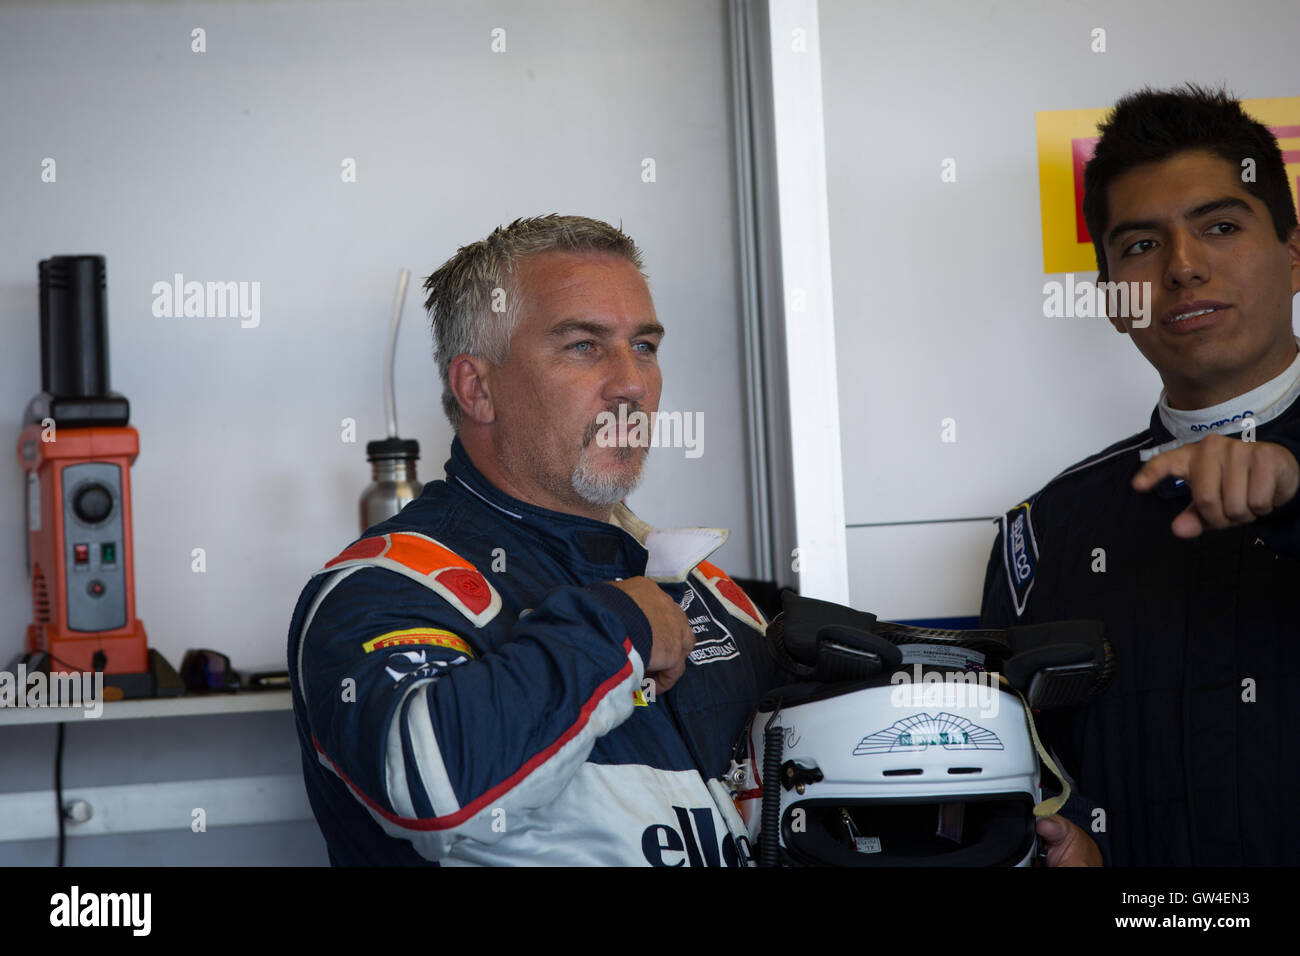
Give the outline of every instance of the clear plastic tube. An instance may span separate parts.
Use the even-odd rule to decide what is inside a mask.
[[[387,344],[387,357],[385,369],[385,403],[388,438],[398,437],[398,428],[395,395],[394,371],[398,329],[400,324],[410,273],[408,269],[403,268],[400,272]]]

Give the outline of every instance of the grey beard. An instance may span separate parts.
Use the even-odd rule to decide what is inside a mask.
[[[592,505],[613,507],[639,486],[643,476],[644,466],[644,457],[633,475],[627,478],[618,475],[602,472],[593,467],[584,447],[572,474],[571,483],[575,493]],[[642,448],[619,448],[619,457],[624,460],[633,455],[645,455]]]

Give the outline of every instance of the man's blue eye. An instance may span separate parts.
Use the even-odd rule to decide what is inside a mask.
[[[588,341],[582,341],[573,344],[569,347],[577,351],[588,351],[592,343]]]

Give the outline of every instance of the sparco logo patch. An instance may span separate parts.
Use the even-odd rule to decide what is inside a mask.
[[[1004,552],[1003,557],[1008,584],[1017,616],[1023,613],[1032,586],[1038,552],[1033,530],[1029,502],[1022,502],[1000,519]]]
[[[1024,514],[1018,514],[1011,525],[1012,566],[1018,583],[1023,583],[1031,577],[1033,572],[1032,565],[1026,548],[1025,533],[1025,518]]]
[[[1217,420],[1213,422],[1193,424],[1190,429],[1195,432],[1206,431],[1210,431],[1223,425],[1237,422],[1246,417],[1253,416],[1255,412],[1248,410],[1241,413]]]

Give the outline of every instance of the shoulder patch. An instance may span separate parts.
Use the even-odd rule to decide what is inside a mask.
[[[742,589],[723,571],[708,561],[701,561],[692,572],[723,605],[727,611],[749,624],[761,633],[765,633],[767,624],[765,619]]]
[[[394,532],[385,535],[361,539],[326,564],[318,573],[330,572],[349,567],[368,566],[388,569],[412,579],[442,596],[477,627],[481,627],[494,618],[502,606],[501,598],[483,574],[468,561],[430,537],[414,532]]]
[[[445,647],[467,655],[471,658],[475,657],[472,649],[466,641],[451,631],[434,628],[411,628],[392,631],[364,642],[363,649],[367,654],[378,650],[415,645],[420,646],[436,646]]]
[[[1023,614],[1033,582],[1038,556],[1038,548],[1032,526],[1030,501],[1024,501],[1000,518],[1003,546],[1003,559],[1012,601],[1017,617]]]

